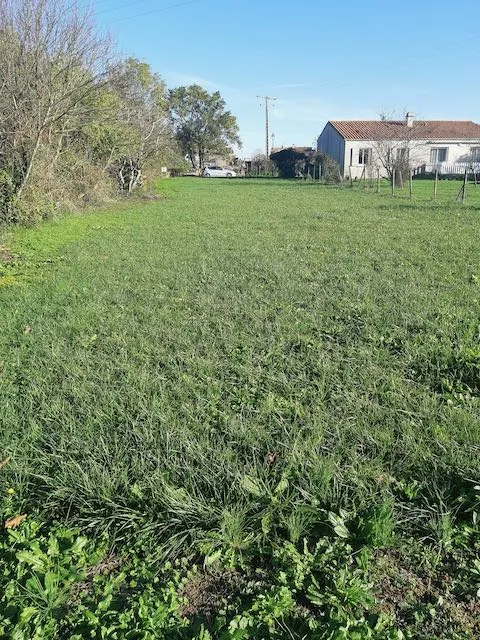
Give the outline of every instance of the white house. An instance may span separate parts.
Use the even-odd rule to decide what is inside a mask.
[[[480,171],[480,125],[470,121],[416,121],[409,112],[403,121],[380,120],[376,121],[329,121],[318,138],[317,149],[336,160],[344,177],[361,178],[365,171],[367,176],[376,175],[379,169],[382,176],[388,175],[385,166],[387,159],[407,155],[410,167],[418,173],[438,171],[442,173],[461,173],[474,162],[477,171]]]

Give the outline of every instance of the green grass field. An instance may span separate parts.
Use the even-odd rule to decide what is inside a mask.
[[[325,527],[325,513],[333,512],[364,541],[397,535],[444,553],[458,525],[472,517],[480,473],[480,187],[470,186],[465,206],[454,202],[461,182],[440,183],[439,202],[431,203],[432,182],[416,182],[413,202],[402,192],[392,199],[385,185],[381,193],[275,180],[175,180],[168,183],[168,196],[161,201],[136,203],[115,211],[78,215],[3,234],[0,270],[0,457],[11,459],[0,476],[2,494],[11,486],[22,510],[78,525],[94,533],[107,530],[118,539],[129,539],[140,527],[150,532],[159,556],[205,553],[226,548],[239,554],[268,538],[298,542]]]

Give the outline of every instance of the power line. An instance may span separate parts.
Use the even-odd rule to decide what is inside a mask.
[[[119,22],[125,20],[132,20],[138,17],[146,16],[166,11],[172,9],[188,5],[195,3],[205,1],[203,0],[186,0],[186,1],[164,7],[158,8],[147,12],[139,13],[129,16],[119,18],[115,20],[110,21],[110,23],[114,23]]]
[[[86,4],[87,7],[93,9],[98,5],[103,4],[110,2],[112,1],[110,0],[85,0]]]
[[[264,100],[265,104],[265,152],[267,160],[269,156],[269,144],[270,140],[269,139],[269,101],[274,101],[278,99],[270,96],[257,96],[257,98]]]
[[[133,1],[122,4],[116,6],[112,6],[107,8],[103,8],[95,14],[100,15],[125,8],[138,5],[147,1],[149,0],[136,0],[134,1]]]

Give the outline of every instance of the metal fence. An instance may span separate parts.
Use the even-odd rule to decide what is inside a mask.
[[[467,162],[452,163],[440,162],[442,163],[430,164],[424,164],[413,169],[414,176],[435,174],[437,171],[439,176],[454,175],[463,175],[466,169],[470,173],[480,173],[480,162],[469,163]]]

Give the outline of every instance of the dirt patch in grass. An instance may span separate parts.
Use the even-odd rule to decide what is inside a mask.
[[[163,194],[145,194],[141,196],[140,197],[141,200],[150,201],[157,201],[165,199],[166,196]]]
[[[163,200],[167,197],[162,193],[137,193],[135,194],[130,194],[124,198],[124,202],[131,206],[132,202],[138,202],[159,201]]]
[[[10,263],[14,262],[15,258],[13,255],[7,248],[0,246],[0,263]]]
[[[121,569],[125,562],[123,558],[111,555],[102,561],[102,562],[97,565],[88,568],[85,576],[85,580],[73,584],[70,593],[70,604],[75,605],[79,605],[81,601],[81,594],[89,592],[93,589],[94,579],[98,576],[103,576],[115,573]]]
[[[441,568],[429,571],[413,564],[411,560],[403,556],[399,551],[389,551],[379,551],[376,555],[376,571],[374,590],[378,602],[377,611],[394,616],[400,629],[415,629],[418,638],[435,638],[454,637],[449,634],[461,633],[465,639],[480,638],[480,602],[470,595],[463,593],[456,588],[454,576]]]
[[[181,595],[186,601],[182,607],[180,613],[181,617],[194,618],[201,618],[207,620],[211,620],[224,605],[232,601],[242,593],[246,583],[246,578],[239,571],[231,570],[214,572],[212,573],[199,573],[189,580],[183,589]]]

